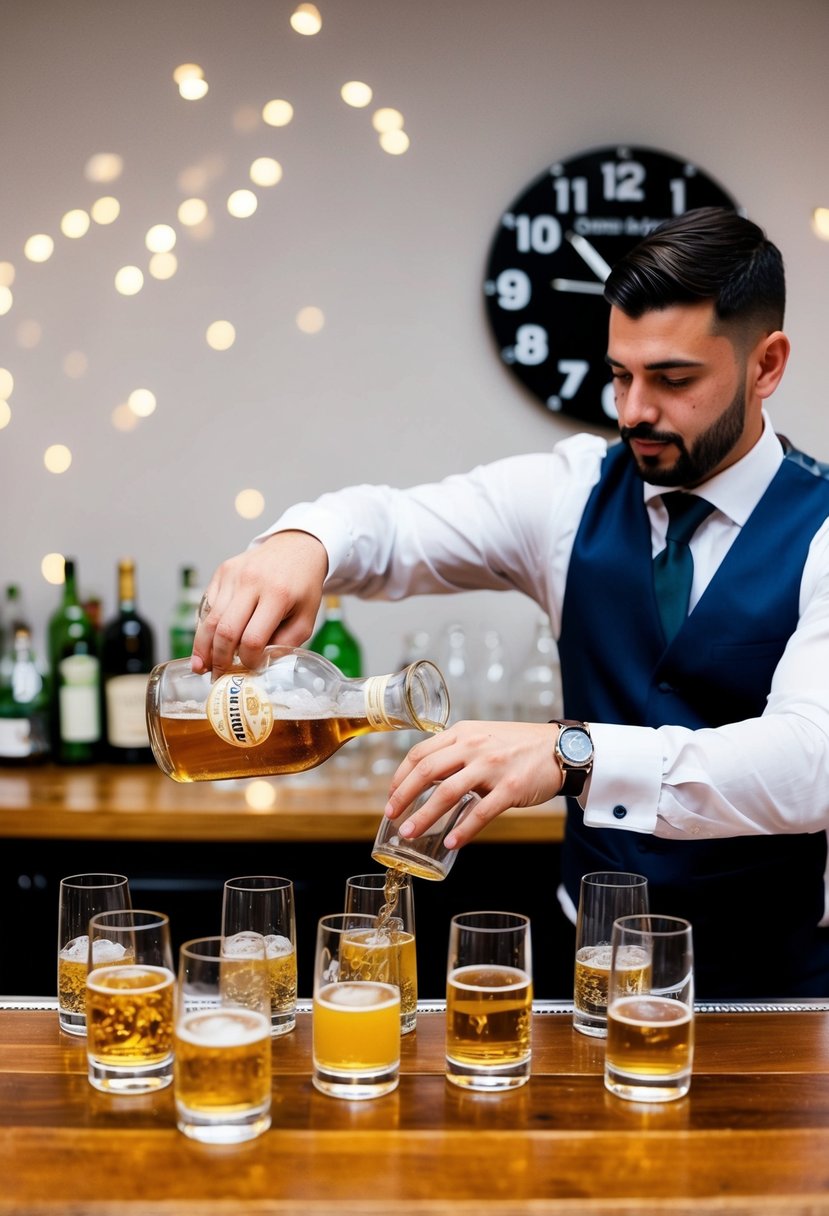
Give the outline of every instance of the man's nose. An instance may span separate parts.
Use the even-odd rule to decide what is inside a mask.
[[[645,382],[634,378],[627,384],[617,400],[617,406],[619,425],[628,428],[632,428],[642,423],[653,425],[657,422],[660,412],[657,396],[654,389]]]

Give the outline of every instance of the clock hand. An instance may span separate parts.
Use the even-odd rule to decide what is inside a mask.
[[[565,237],[585,262],[603,282],[610,275],[611,267],[589,241],[578,233],[566,232]]]
[[[554,278],[551,282],[552,288],[557,291],[593,294],[603,294],[604,290],[604,284],[599,282],[577,280],[562,278]]]

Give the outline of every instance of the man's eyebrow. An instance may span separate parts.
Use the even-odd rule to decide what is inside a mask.
[[[675,368],[692,367],[699,367],[704,366],[704,362],[677,358],[653,362],[645,365],[645,370],[667,370]],[[609,354],[605,354],[605,362],[611,366],[622,367],[626,366],[621,361],[616,359]]]

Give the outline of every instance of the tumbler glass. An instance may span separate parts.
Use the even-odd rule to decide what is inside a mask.
[[[446,1075],[449,1081],[463,1088],[487,1091],[513,1089],[526,1083],[530,1078],[531,1058],[532,968],[529,918],[519,914],[487,911],[461,914],[452,917],[448,955],[446,1015]]]
[[[88,928],[91,917],[97,913],[109,910],[129,909],[131,904],[128,880],[124,875],[105,873],[88,873],[67,877],[61,880],[59,889],[58,974],[57,980],[59,1021],[60,1029],[78,1036],[86,1034],[86,984],[89,948]],[[99,955],[107,951],[102,942],[98,947]]]
[[[89,970],[86,987],[88,1077],[92,1086],[103,1091],[122,1094],[141,1094],[168,1086],[173,1078],[173,997],[175,978],[173,970],[168,918],[164,914],[147,910],[127,910],[99,913],[91,919],[89,929]]]
[[[363,913],[378,916],[382,923],[393,919],[400,927],[392,938],[399,952],[399,963],[401,1006],[401,1033],[405,1034],[415,1029],[416,1025],[418,991],[414,907],[414,899],[411,876],[392,870],[386,874],[371,873],[352,876],[346,880],[345,913]]]
[[[271,999],[264,937],[248,933],[246,955],[228,957],[222,952],[223,938],[209,937],[186,942],[180,949],[176,1013],[174,1078],[177,1126],[187,1137],[206,1143],[237,1143],[255,1138],[271,1126]]]
[[[620,918],[613,927],[611,968],[608,1001],[608,1027],[605,1060],[605,1085],[614,1095],[639,1102],[663,1102],[683,1097],[690,1089],[694,1042],[694,991],[692,926],[687,920],[666,916],[633,915]]]
[[[437,787],[432,786],[421,794],[398,818],[392,820],[384,816],[378,829],[371,857],[381,865],[409,873],[416,877],[432,880],[443,880],[454,865],[458,850],[447,849],[443,841],[451,829],[459,824],[481,799],[476,792],[468,792],[421,835],[411,840],[400,836],[400,827],[422,807]]]
[[[393,930],[378,929],[378,919],[374,916],[342,913],[323,916],[318,925],[314,971],[313,1022],[313,1085],[328,1096],[351,1099],[371,1099],[391,1092],[398,1086],[400,1055],[399,953],[392,941]]]
[[[274,876],[248,876],[230,879],[224,885],[222,923],[222,934],[225,939],[225,953],[231,955],[236,951],[245,954],[245,935],[251,933],[264,936],[268,963],[271,1006],[271,1033],[276,1036],[289,1032],[296,1026],[297,970],[294,890],[292,880]]]
[[[607,1032],[607,998],[611,959],[611,935],[614,921],[622,916],[649,912],[647,879],[639,874],[624,872],[597,872],[584,875],[581,881],[576,936],[574,982],[574,1004],[573,1027],[583,1034],[603,1038]]]

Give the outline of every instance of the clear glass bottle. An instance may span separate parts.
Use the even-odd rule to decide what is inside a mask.
[[[442,665],[452,697],[452,722],[477,718],[475,690],[468,650],[465,630],[460,623],[451,623],[445,630],[442,651]]]
[[[171,659],[188,658],[191,654],[196,628],[197,613],[201,598],[201,593],[196,569],[191,566],[182,566],[179,575],[179,595],[171,618],[169,630],[169,650]]]
[[[69,764],[86,764],[97,760],[101,738],[100,667],[95,631],[78,598],[76,583],[76,564],[74,559],[65,559],[64,587],[61,605],[50,619],[48,629],[49,658],[53,692],[52,731],[52,755],[57,762]]]
[[[360,678],[362,674],[362,654],[358,641],[345,625],[340,597],[336,595],[326,595],[324,599],[324,621],[307,644],[307,649],[322,655],[330,661],[346,678]]]
[[[500,721],[510,720],[512,716],[512,707],[509,684],[509,678],[503,644],[499,632],[494,629],[487,629],[483,639],[484,655],[477,697],[478,712],[481,720]]]
[[[254,671],[239,664],[213,683],[209,673],[193,674],[188,660],[176,660],[157,666],[151,674],[147,695],[147,717],[155,760],[166,774],[181,782],[291,773],[313,768],[335,753],[347,741],[370,732],[414,728],[427,731],[441,731],[449,716],[449,696],[440,670],[428,661],[418,662],[395,674],[347,680],[325,657],[307,650],[272,645],[266,649],[262,666]]]
[[[151,627],[136,611],[135,562],[131,559],[122,559],[118,566],[118,613],[104,626],[101,657],[105,718],[106,758],[113,763],[146,763],[152,761],[146,718],[146,693],[149,674],[154,664],[154,639]]]
[[[50,704],[48,680],[38,666],[29,629],[20,623],[15,630],[12,646],[0,680],[0,764],[29,765],[45,761],[49,754],[49,708]]]
[[[538,617],[531,649],[526,662],[518,674],[512,686],[512,696],[514,720],[528,722],[546,722],[563,716],[561,676],[557,647],[547,615],[543,614]]]

